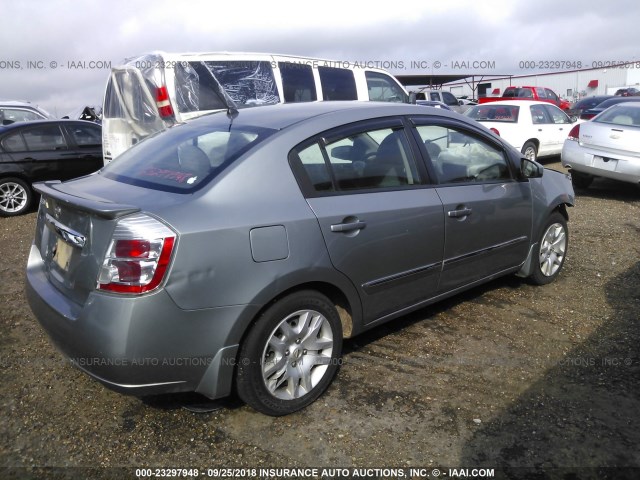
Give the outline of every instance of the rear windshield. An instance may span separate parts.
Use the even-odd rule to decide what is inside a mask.
[[[503,97],[522,98],[533,98],[533,93],[531,89],[514,87],[515,88],[507,88],[504,93]]]
[[[640,104],[636,107],[628,105],[617,105],[606,110],[592,120],[595,122],[624,126],[640,126]]]
[[[100,172],[107,177],[121,182],[154,189],[180,193],[191,193],[207,184],[241,156],[266,138],[273,134],[275,130],[261,128],[245,127],[239,128],[222,125],[218,128],[213,127],[203,128],[187,124],[178,126],[150,137],[136,145],[103,168]]]
[[[483,121],[512,123],[517,123],[519,114],[520,106],[483,104],[483,105],[474,106],[465,112],[465,115],[473,119],[481,122]]]

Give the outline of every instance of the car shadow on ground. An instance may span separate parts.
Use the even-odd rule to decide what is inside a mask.
[[[371,344],[385,337],[399,332],[417,323],[433,320],[437,315],[465,302],[481,301],[482,296],[489,291],[501,288],[520,288],[526,281],[513,275],[499,278],[461,293],[388,322],[363,333],[352,339],[346,339],[343,345],[343,356],[363,350]],[[216,400],[211,400],[200,394],[191,392],[183,393],[153,395],[140,397],[141,401],[149,407],[165,410],[185,409],[197,413],[213,413],[222,409],[235,410],[242,407],[244,403],[234,394],[228,397]]]
[[[602,199],[613,199],[625,201],[636,201],[640,200],[640,186],[630,183],[620,182],[613,180],[602,178],[595,178],[592,183],[587,189],[574,187],[578,200],[583,197]]]
[[[554,365],[506,410],[478,428],[464,447],[460,465],[493,468],[504,478],[639,478],[640,470],[640,375],[640,356],[638,352],[640,337],[640,261],[632,267],[607,283],[605,289],[608,302],[614,311],[593,334]]]

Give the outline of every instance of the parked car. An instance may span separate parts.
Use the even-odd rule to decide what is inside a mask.
[[[637,89],[632,87],[628,87],[630,88],[624,88],[618,89],[615,93],[616,96],[621,96],[625,97],[632,96],[640,96],[640,90]]]
[[[477,105],[478,103],[476,100],[467,98],[468,97],[464,96],[462,97],[458,97],[458,101],[460,105]]]
[[[15,101],[0,101],[0,125],[9,125],[13,123],[20,122],[47,119],[51,119],[54,117],[40,107],[31,104],[27,102]]]
[[[632,102],[636,102],[639,100],[632,97],[615,96],[602,102],[596,106],[590,109],[584,110],[580,117],[581,120],[588,120],[592,119],[596,116],[601,113],[605,110],[612,106],[621,103]]]
[[[48,181],[35,186],[42,195],[27,270],[27,294],[31,308],[50,337],[77,366],[112,389],[131,394],[195,391],[216,399],[236,390],[240,398],[257,410],[272,415],[288,414],[311,404],[327,388],[339,367],[343,340],[449,296],[502,275],[517,274],[536,284],[549,284],[560,274],[567,252],[567,206],[573,205],[574,195],[568,174],[548,170],[528,159],[479,124],[447,110],[376,102],[312,102],[215,113],[174,127],[139,143],[94,175],[61,183]]]
[[[520,100],[540,101],[550,103],[555,105],[561,109],[566,110],[570,108],[570,103],[566,100],[562,99],[551,89],[544,87],[524,86],[520,87],[510,86],[505,89],[502,97],[480,97],[477,103],[481,104],[498,101],[511,100],[515,99]]]
[[[467,105],[460,102],[451,92],[439,90],[424,89],[416,93],[416,102],[425,101],[433,101],[442,103],[448,106],[450,109],[459,113],[463,113],[468,107]]]
[[[531,160],[535,160],[539,157],[559,155],[573,120],[557,107],[545,102],[523,101],[514,100],[508,101],[493,102],[489,104],[481,104],[471,108],[464,114],[480,123],[502,137]]]
[[[603,177],[640,185],[640,101],[620,103],[610,107],[591,120],[575,126],[570,132],[564,144],[562,152],[562,164],[571,170],[574,185],[580,188],[587,188],[595,177]]]
[[[64,120],[36,120],[28,122],[16,123],[0,127],[0,216],[15,216],[26,212],[30,207],[34,194],[30,183],[48,180],[65,180],[89,174],[102,167],[101,127],[92,122]]]
[[[175,54],[162,52],[156,52],[131,59],[112,69],[105,91],[102,120],[104,136],[103,141],[105,165],[145,137],[174,125],[214,111],[286,103],[340,100],[364,100],[409,103],[409,96],[398,80],[387,71],[357,63],[286,55],[233,52]]]
[[[616,97],[612,95],[597,95],[583,98],[578,101],[569,108],[565,113],[570,116],[580,117],[584,111],[594,108],[606,100]]]

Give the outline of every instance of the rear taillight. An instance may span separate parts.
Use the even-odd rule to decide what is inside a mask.
[[[163,86],[156,89],[156,102],[160,116],[164,118],[169,117],[173,117],[174,115],[173,109],[171,105],[168,93],[168,90],[166,86]]]
[[[98,281],[98,289],[112,292],[132,294],[139,294],[151,291],[158,287],[163,280],[170,263],[176,240],[175,232],[159,221],[144,214],[138,214],[126,217],[119,221],[116,227],[108,250],[103,262]]]
[[[579,141],[580,124],[573,126],[568,135],[568,140],[577,141]]]
[[[500,131],[499,133],[498,129],[492,127],[492,128],[489,129],[497,135],[500,136]]]

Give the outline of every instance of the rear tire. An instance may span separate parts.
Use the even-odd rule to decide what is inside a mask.
[[[543,285],[548,284],[554,281],[560,272],[563,266],[568,248],[568,229],[566,220],[562,214],[558,212],[554,212],[550,216],[548,220],[543,227],[536,251],[535,263],[533,271],[529,278],[531,282],[536,285]]]
[[[577,188],[582,189],[586,189],[590,186],[593,181],[594,177],[591,175],[586,174],[572,170],[571,169],[572,184]]]
[[[250,330],[241,346],[237,365],[236,380],[237,393],[244,402],[260,412],[274,416],[290,414],[311,404],[326,390],[339,368],[342,346],[342,328],[337,310],[328,298],[317,292],[308,290],[294,293],[278,301],[265,311]]]
[[[24,213],[29,209],[33,197],[33,193],[29,185],[24,181],[18,178],[9,177],[0,179],[0,216],[7,217],[20,215]]]

